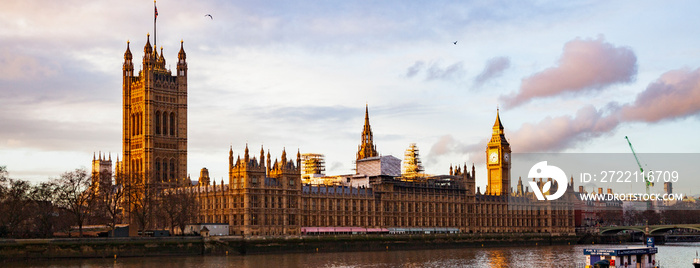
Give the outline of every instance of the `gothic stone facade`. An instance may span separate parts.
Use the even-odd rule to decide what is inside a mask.
[[[187,63],[182,41],[178,57],[176,75],[166,68],[162,47],[160,55],[151,47],[149,39],[144,48],[141,71],[135,76],[132,56],[128,42],[123,65],[123,160],[117,163],[117,174],[124,174],[117,183],[136,183],[160,188],[186,187],[196,192],[200,208],[199,222],[230,224],[231,235],[299,235],[302,227],[354,227],[375,228],[408,227],[451,227],[466,233],[505,232],[535,232],[574,233],[573,193],[570,189],[565,197],[555,201],[541,202],[522,190],[522,181],[518,181],[517,192],[510,191],[510,146],[507,141],[498,114],[493,129],[492,137],[486,148],[488,174],[486,191],[482,193],[475,185],[475,173],[473,165],[470,173],[466,167],[450,168],[449,175],[415,178],[380,175],[369,177],[369,187],[352,187],[336,185],[302,185],[299,152],[296,161],[287,158],[284,150],[280,160],[272,162],[269,151],[266,156],[261,148],[260,158],[251,157],[246,144],[243,158],[233,159],[233,149],[229,153],[229,182],[210,185],[207,171],[203,170],[198,186],[190,186],[186,173],[187,167]],[[356,161],[378,156],[369,121],[368,108],[366,108],[365,121]]]
[[[167,188],[182,185],[187,182],[187,69],[186,56],[182,42],[178,55],[177,72],[174,76],[166,67],[162,47],[160,55],[151,45],[149,37],[144,48],[144,55],[142,61],[142,70],[135,76],[132,55],[127,41],[127,49],[124,55],[123,72],[123,159],[121,163],[119,173],[128,174],[129,178],[119,178],[128,183],[136,183],[163,188]]]
[[[535,233],[540,232],[567,234],[574,232],[573,195],[571,184],[564,198],[546,202],[536,200],[532,192],[523,192],[522,180],[514,193],[510,189],[509,145],[505,139],[499,116],[497,116],[492,140],[487,147],[487,157],[499,158],[494,161],[489,160],[489,185],[485,194],[475,187],[475,171],[473,165],[470,173],[466,166],[450,169],[450,175],[433,176],[420,180],[381,175],[370,177],[370,187],[352,187],[337,185],[302,185],[299,154],[296,161],[287,160],[283,150],[281,162],[271,163],[269,151],[266,158],[261,148],[260,159],[250,158],[247,145],[243,157],[233,160],[233,150],[229,155],[229,184],[195,186],[201,206],[200,222],[229,223],[232,235],[298,235],[302,227],[417,228],[455,228],[464,233],[521,232]],[[367,117],[357,158],[376,153]]]

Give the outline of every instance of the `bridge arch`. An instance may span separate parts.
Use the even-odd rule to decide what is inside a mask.
[[[644,227],[642,226],[619,226],[615,227],[609,227],[602,229],[601,229],[600,233],[603,234],[614,234],[627,230],[637,232],[644,232]]]
[[[650,234],[662,234],[668,232],[669,230],[680,229],[686,229],[700,231],[700,226],[685,226],[679,225],[681,226],[661,226],[653,228],[650,227]]]
[[[654,235],[659,235],[664,233],[670,230],[677,229],[695,230],[700,231],[700,224],[677,224],[673,225],[660,225],[638,226],[620,226],[602,227],[598,230],[600,234],[614,234],[626,230],[638,232],[650,232],[647,234]]]

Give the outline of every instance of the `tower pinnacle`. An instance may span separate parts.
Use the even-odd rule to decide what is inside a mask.
[[[493,127],[494,133],[494,134],[497,133],[499,134],[502,133],[504,128],[501,122],[500,117],[500,110],[501,109],[497,108],[497,117]]]
[[[373,135],[370,124],[369,120],[368,109],[368,105],[366,105],[365,120],[361,139],[361,143],[358,147],[357,160],[366,159],[364,158],[374,157],[379,155],[373,142]]]

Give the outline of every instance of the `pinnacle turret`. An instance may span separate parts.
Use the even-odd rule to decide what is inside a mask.
[[[244,152],[244,160],[246,165],[247,165],[250,159],[249,156],[249,152],[248,145],[246,142],[246,146]]]
[[[186,60],[186,54],[184,50],[184,40],[181,40],[181,48],[178,54],[178,59],[183,61]]]
[[[145,46],[144,47],[144,56],[149,56],[153,53],[153,49],[150,43],[150,34],[147,34],[147,42]]]
[[[163,48],[161,45],[160,50],[161,50],[160,55],[157,59],[158,67],[162,69],[166,68],[165,67],[165,59],[163,55]]]
[[[358,147],[357,160],[366,159],[364,158],[374,157],[379,155],[373,142],[373,135],[370,124],[369,120],[368,109],[368,105],[366,105],[365,120],[361,139],[361,143]]]
[[[130,41],[127,41],[127,48],[124,54],[124,57],[125,61],[129,61],[133,59],[132,54],[130,50]]]
[[[260,163],[259,161],[260,166],[264,166],[265,155],[264,154],[264,149],[262,145],[261,144],[260,159]]]

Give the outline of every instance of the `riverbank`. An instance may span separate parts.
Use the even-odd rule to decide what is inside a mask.
[[[577,236],[542,234],[437,234],[433,235],[365,235],[319,236],[269,237],[238,237],[234,236],[205,238],[199,237],[169,237],[155,238],[151,237],[59,239],[8,239],[0,240],[0,262],[35,259],[80,258],[109,258],[167,256],[222,255],[236,255],[282,253],[373,251],[478,247],[521,246],[525,247],[575,244],[578,240]]]

